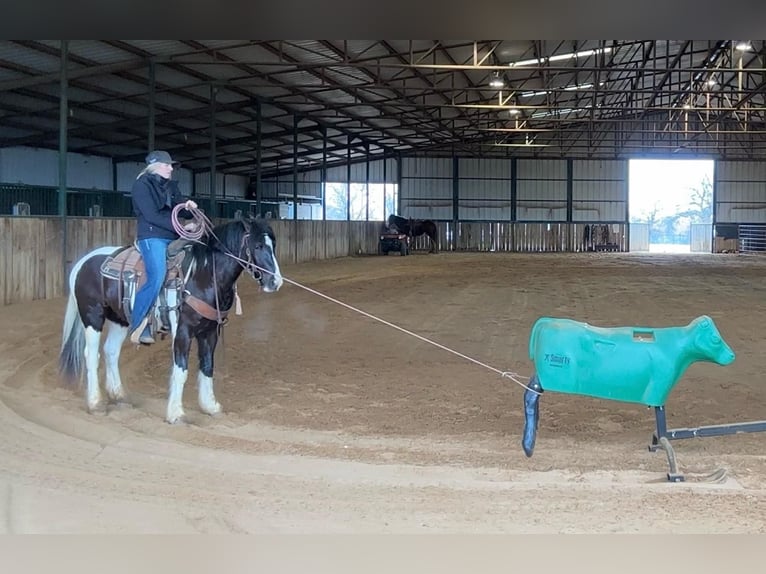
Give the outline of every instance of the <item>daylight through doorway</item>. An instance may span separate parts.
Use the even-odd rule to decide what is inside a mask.
[[[629,196],[630,250],[660,253],[670,253],[711,252],[714,160],[676,160],[632,159],[629,163]]]

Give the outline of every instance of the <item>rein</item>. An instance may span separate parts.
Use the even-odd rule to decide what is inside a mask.
[[[259,281],[263,276],[259,267],[254,263],[247,242],[251,233],[247,232],[243,235],[240,245],[240,254],[244,248],[247,256],[247,261],[233,254],[214,233],[214,226],[208,217],[198,208],[187,209],[182,203],[173,208],[171,219],[175,230],[182,238],[202,244],[201,238],[206,235],[212,236],[222,246],[221,253],[236,260],[239,264],[254,280]],[[229,310],[221,311],[219,299],[215,268],[215,257],[212,257],[214,290],[215,294],[215,308],[186,290],[184,300],[193,309],[202,316],[210,320],[216,321],[220,327],[225,323]],[[182,225],[178,216],[179,212],[184,209],[191,212],[193,222]],[[242,315],[241,303],[235,282],[233,287],[235,303],[235,314]]]

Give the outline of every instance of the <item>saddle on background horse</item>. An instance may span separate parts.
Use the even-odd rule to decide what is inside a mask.
[[[102,277],[119,282],[119,298],[122,303],[122,308],[129,322],[131,317],[133,295],[146,283],[145,264],[140,252],[136,245],[132,244],[119,249],[105,260],[100,269]],[[184,281],[182,268],[185,257],[194,243],[186,239],[180,238],[170,243],[167,248],[166,273],[160,296],[161,301],[160,310],[163,327],[169,327],[168,308],[165,293],[166,289],[182,289]]]

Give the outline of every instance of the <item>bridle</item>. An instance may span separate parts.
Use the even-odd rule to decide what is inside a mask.
[[[253,279],[262,283],[263,277],[263,271],[269,272],[268,271],[258,266],[253,259],[253,255],[248,244],[251,233],[248,230],[242,237],[239,253],[240,255],[244,252],[246,259],[242,259],[224,251],[228,255],[236,260]],[[262,236],[267,237],[268,233],[264,232]]]

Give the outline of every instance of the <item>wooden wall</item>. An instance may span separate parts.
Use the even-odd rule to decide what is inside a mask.
[[[65,276],[62,250],[64,242],[63,221],[57,217],[0,217],[0,293],[3,305],[62,296],[65,292]],[[549,251],[581,251],[582,224],[549,223],[460,222],[456,230],[451,222],[439,222],[439,250],[540,252]],[[381,222],[289,220],[275,220],[271,223],[277,237],[277,255],[281,263],[295,263],[349,256],[377,254]],[[135,223],[133,218],[83,218],[67,218],[66,226],[66,266],[67,274],[74,262],[92,249],[106,245],[126,245],[134,241]],[[613,240],[623,251],[627,251],[625,225],[611,224]],[[428,238],[422,236],[414,242],[414,250],[429,250]]]
[[[595,224],[571,223],[482,222],[458,222],[457,227],[451,222],[437,222],[439,251],[495,251],[518,252],[571,252],[590,251],[594,243],[586,244],[583,240],[585,227]],[[619,223],[609,223],[609,242],[615,244],[618,251],[628,251],[626,225]],[[414,250],[428,250],[430,245],[427,237],[423,235],[415,239],[413,246]]]
[[[4,305],[40,299],[48,299],[62,296],[65,292],[65,278],[62,248],[64,241],[63,220],[57,217],[0,217],[0,270],[0,295]],[[280,262],[295,263],[354,255],[376,253],[381,222],[304,221],[275,220],[271,222],[277,238],[277,254]],[[131,243],[135,237],[135,220],[131,218],[84,218],[67,218],[66,225],[67,238],[66,259],[67,274],[74,262],[94,248],[109,245],[121,246]]]

